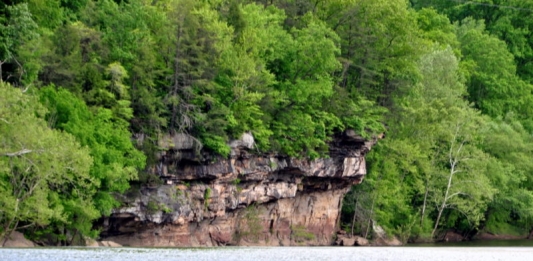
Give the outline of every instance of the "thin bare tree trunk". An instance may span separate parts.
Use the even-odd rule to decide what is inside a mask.
[[[4,63],[4,61],[0,61],[0,82],[3,82],[3,72],[2,67]]]
[[[438,211],[439,211],[438,214],[435,224],[434,228],[431,234],[431,237],[433,237],[438,227],[438,225],[444,209],[445,209],[447,199],[453,176],[453,171],[451,171],[448,181],[448,183],[443,201]]]
[[[369,230],[371,226],[371,224],[373,212],[374,207],[375,203],[375,198],[376,198],[374,194],[372,201],[372,203],[370,213],[368,218],[368,222],[364,237],[365,238],[367,238],[369,233]]]
[[[13,217],[4,227],[4,239],[2,245],[3,248],[12,232],[16,230],[18,223],[18,221],[16,221],[15,225],[12,229],[11,226],[16,219],[18,213],[18,209],[19,201],[17,198],[17,202],[15,208],[15,213]]]
[[[425,214],[426,207],[427,203],[427,199],[429,190],[428,186],[429,186],[428,182],[430,181],[426,180],[425,192],[423,204],[420,220],[420,224],[421,226],[423,225],[423,221]]]
[[[357,199],[354,207],[354,211],[351,227],[351,234],[353,237],[354,233],[354,227],[356,218],[357,210],[357,204],[359,203]]]
[[[459,172],[456,168],[459,161],[458,157],[462,149],[464,144],[467,141],[462,141],[454,155],[454,145],[458,136],[460,126],[457,124],[455,133],[451,141],[450,149],[448,155],[449,162],[450,166],[450,173],[448,178],[448,182],[443,200],[440,208],[438,214],[436,222],[433,230],[430,237],[433,237],[438,227],[439,222],[443,212],[447,204],[448,199],[459,193],[455,193],[449,197],[449,193],[454,175]]]
[[[178,94],[179,84],[180,64],[179,66],[180,60],[180,52],[181,48],[180,46],[182,30],[182,27],[178,25],[177,33],[176,48],[176,52],[174,64],[174,83],[172,91],[172,96],[177,96]],[[176,124],[177,124],[176,120],[177,114],[177,106],[181,106],[173,104],[172,109],[171,128],[175,128]]]

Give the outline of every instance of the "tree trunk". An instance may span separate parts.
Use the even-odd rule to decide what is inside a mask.
[[[354,227],[356,219],[357,209],[358,200],[356,200],[354,208],[354,212],[351,226],[351,234],[353,237],[354,233]]]
[[[372,217],[373,215],[373,211],[375,203],[375,198],[376,198],[374,194],[372,201],[371,209],[369,214],[367,227],[366,230],[364,237],[365,238],[367,238],[369,233],[369,230],[371,226]]]
[[[19,201],[17,198],[17,202],[15,208],[15,212],[13,217],[4,227],[4,239],[2,243],[2,247],[4,247],[9,237],[13,231],[15,231],[18,225],[18,219],[16,222],[15,221],[17,218]],[[15,224],[12,229],[11,227],[14,221]]]
[[[180,55],[181,47],[180,45],[181,41],[182,27],[178,25],[177,31],[176,34],[176,52],[174,60],[174,81],[172,91],[172,95],[170,96],[178,96],[179,83],[180,65]],[[177,106],[181,106],[179,105],[173,104],[172,107],[172,115],[171,119],[170,126],[171,129],[176,127],[177,123],[176,116],[177,118]]]
[[[448,198],[449,191],[451,187],[453,176],[455,173],[455,164],[452,164],[452,167],[450,171],[450,175],[448,181],[447,187],[446,189],[444,198],[438,213],[437,220],[436,220],[434,228],[431,234],[432,239],[438,227],[438,225],[444,209],[445,209]]]
[[[426,182],[424,198],[422,209],[420,220],[420,224],[421,226],[423,225],[423,221],[425,214],[426,207],[427,203],[427,199],[429,190],[428,185],[429,187],[429,182],[427,179]]]
[[[449,192],[451,187],[454,174],[458,173],[457,166],[460,160],[459,155],[466,141],[467,140],[462,141],[456,151],[454,151],[454,145],[457,141],[457,137],[459,136],[460,125],[458,124],[456,127],[455,133],[452,138],[450,144],[450,148],[448,154],[448,158],[450,166],[450,170],[449,175],[448,182],[443,200],[441,206],[438,210],[438,214],[436,222],[433,230],[430,237],[433,237],[438,227],[440,219],[449,199]]]

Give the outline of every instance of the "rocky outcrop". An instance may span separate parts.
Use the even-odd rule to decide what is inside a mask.
[[[34,247],[35,245],[34,243],[29,240],[25,238],[23,234],[17,231],[13,231],[8,237],[4,244],[4,242],[0,242],[0,247],[4,247],[15,248],[23,248]]]
[[[342,233],[344,234],[338,234],[335,243],[335,245],[342,246],[369,246],[370,242],[365,238],[360,236],[356,236],[352,235],[353,236],[346,235],[346,233]]]
[[[381,226],[377,225],[375,221],[373,219],[372,221],[372,226],[373,238],[372,245],[375,246],[400,246],[404,244],[395,236],[389,236]]]
[[[165,180],[165,185],[143,188],[130,192],[124,200],[128,204],[102,221],[103,230],[102,237],[125,246],[208,246],[231,245],[332,245],[337,228],[343,196],[353,184],[360,183],[366,173],[365,156],[377,139],[367,141],[350,131],[336,136],[330,145],[329,158],[311,160],[283,157],[276,155],[254,155],[254,144],[252,134],[245,134],[240,140],[231,142],[232,152],[228,159],[212,158],[208,155],[198,155],[193,138],[183,135],[166,137],[160,144],[164,149],[159,156],[159,163],[151,170]]]
[[[112,241],[98,241],[91,239],[86,239],[85,242],[85,246],[88,247],[122,247],[122,245]]]

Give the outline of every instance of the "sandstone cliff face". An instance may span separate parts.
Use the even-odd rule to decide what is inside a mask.
[[[127,206],[117,210],[103,222],[104,228],[103,237],[125,246],[209,246],[232,245],[332,245],[337,228],[343,197],[351,185],[361,182],[366,172],[364,157],[376,140],[367,141],[349,132],[335,137],[330,147],[330,158],[310,160],[265,155],[253,155],[253,137],[244,135],[242,140],[231,142],[232,152],[229,159],[213,158],[201,163],[196,160],[193,152],[194,142],[183,136],[166,137],[163,146],[167,150],[159,156],[160,162],[152,171],[164,178],[166,184],[151,188],[144,188],[129,197]]]

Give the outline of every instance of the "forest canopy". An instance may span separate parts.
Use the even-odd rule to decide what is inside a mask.
[[[367,138],[386,131],[386,137],[368,156],[368,177],[346,197],[342,219],[348,231],[366,236],[373,221],[404,241],[437,236],[450,228],[469,236],[478,231],[523,235],[533,229],[533,108],[533,37],[533,0],[484,0],[462,1],[436,0],[14,0],[0,2],[0,238],[19,228],[36,238],[53,233],[60,244],[74,244],[74,235],[95,236],[91,223],[120,204],[114,195],[123,193],[135,182],[145,179],[145,166],[152,164],[161,136],[179,134],[191,135],[202,151],[225,157],[231,152],[227,142],[249,132],[254,136],[258,153],[276,153],[293,157],[325,157],[333,134],[350,128]]]

